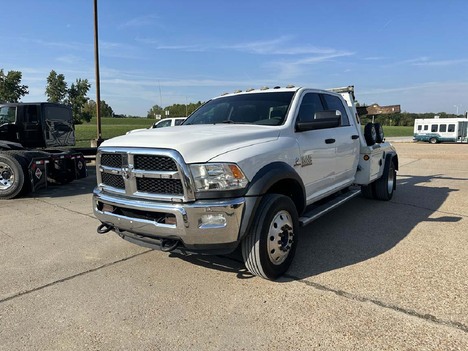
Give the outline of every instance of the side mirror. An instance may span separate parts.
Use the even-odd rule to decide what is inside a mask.
[[[316,112],[312,121],[304,122],[298,122],[296,125],[296,131],[303,131],[316,130],[321,129],[334,128],[339,126],[341,121],[341,112],[337,110],[327,110],[325,111]]]

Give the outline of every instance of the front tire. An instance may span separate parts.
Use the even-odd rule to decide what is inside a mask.
[[[299,225],[297,210],[292,200],[287,196],[276,194],[266,194],[261,201],[249,232],[242,242],[242,254],[247,269],[253,274],[262,277],[266,279],[275,280],[286,272],[290,265],[294,257],[297,245]]]

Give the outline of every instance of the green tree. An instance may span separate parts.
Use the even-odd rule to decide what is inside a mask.
[[[0,69],[0,101],[13,103],[17,102],[25,95],[29,93],[27,85],[21,85],[22,73],[19,71],[9,71],[5,76],[3,69]]]
[[[63,74],[57,74],[53,69],[49,75],[47,79],[46,94],[48,102],[59,103],[63,103],[66,98],[68,93],[67,84],[65,78]]]
[[[189,115],[199,107],[203,104],[200,100],[196,103],[182,104],[174,104],[170,106],[163,108],[157,105],[155,105],[148,111],[147,118],[155,119],[157,115],[161,115],[161,118],[167,118],[166,111],[169,111],[169,117],[180,117]]]
[[[89,122],[93,116],[89,112],[83,109],[89,98],[86,96],[89,90],[90,85],[87,79],[76,79],[76,82],[71,84],[70,88],[68,90],[68,96],[65,102],[72,108],[74,123],[79,124],[83,123],[83,121]]]
[[[114,117],[114,112],[111,106],[109,106],[104,100],[100,100],[100,109],[101,117]],[[85,105],[83,108],[83,111],[90,113],[92,117],[96,117],[96,102],[93,100],[89,100]]]
[[[104,101],[106,100],[101,100],[100,103],[100,112],[102,117],[112,117],[114,116],[114,112],[112,108]]]
[[[163,108],[158,105],[154,105],[148,112],[147,114],[147,118],[155,119],[157,115],[160,115],[162,119],[163,117],[164,119],[165,115]]]
[[[187,116],[189,115],[200,106],[203,104],[199,101],[198,103],[180,104],[174,104],[165,108],[164,110],[166,110],[170,111],[170,116],[174,117],[179,116]]]

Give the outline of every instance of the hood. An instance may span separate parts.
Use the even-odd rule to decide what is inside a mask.
[[[174,127],[153,129],[139,131],[110,139],[102,143],[100,147],[129,147],[173,149],[178,151],[183,157],[187,163],[206,162],[215,157],[231,151],[275,140],[279,137],[280,129],[277,127],[252,125],[228,124],[218,124],[214,125],[183,125]]]

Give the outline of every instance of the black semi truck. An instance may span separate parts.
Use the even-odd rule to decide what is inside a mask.
[[[0,199],[11,199],[47,186],[48,183],[59,184],[68,183],[76,179],[87,177],[86,161],[82,153],[71,148],[75,143],[75,134],[72,113],[70,107],[60,104],[39,102],[37,103],[0,103]]]

